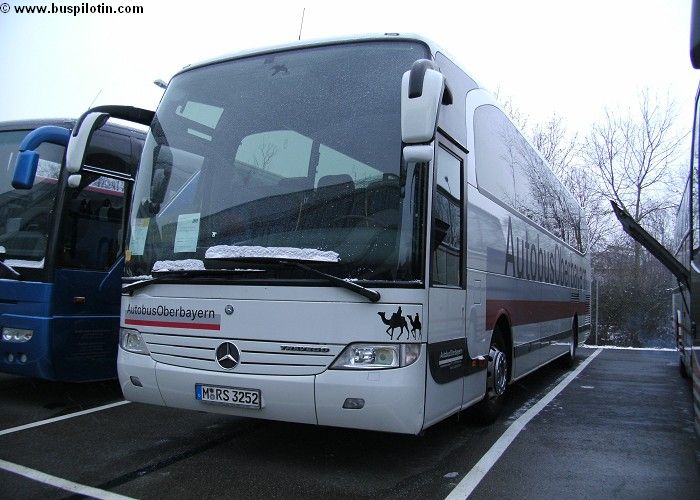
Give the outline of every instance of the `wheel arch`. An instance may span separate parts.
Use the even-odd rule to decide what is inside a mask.
[[[493,328],[494,335],[496,332],[500,333],[502,339],[505,344],[504,348],[506,352],[508,361],[508,384],[512,380],[513,376],[514,345],[511,321],[507,311],[500,311]]]

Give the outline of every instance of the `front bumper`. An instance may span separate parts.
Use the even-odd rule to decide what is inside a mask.
[[[119,349],[118,362],[119,379],[125,398],[131,401],[254,418],[411,434],[418,434],[423,426],[426,364],[425,348],[417,361],[408,367],[388,370],[327,370],[317,375],[298,376],[256,375],[217,372],[178,367],[156,362],[149,356],[131,353]],[[259,410],[233,407],[201,402],[195,399],[195,387],[196,383],[261,390],[263,407]],[[366,401],[362,409],[343,409],[345,398],[359,398]],[[131,377],[137,377],[141,386],[135,385]]]

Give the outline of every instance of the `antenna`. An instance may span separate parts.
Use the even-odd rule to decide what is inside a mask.
[[[303,8],[301,20],[299,33],[298,38],[299,41],[301,38],[303,27],[304,18],[305,12],[305,8]]]
[[[93,105],[102,92],[103,89],[100,89],[88,107],[88,109],[91,109]]]

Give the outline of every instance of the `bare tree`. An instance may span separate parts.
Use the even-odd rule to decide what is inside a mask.
[[[578,143],[576,134],[572,135],[568,134],[562,118],[555,114],[550,119],[543,123],[538,123],[533,126],[529,134],[534,145],[549,164],[553,171],[560,179],[564,179],[576,163],[578,151]]]
[[[273,143],[267,142],[264,136],[263,136],[262,140],[257,149],[257,151],[254,156],[254,165],[262,170],[266,170],[271,163],[273,159],[276,155],[278,150],[277,146]]]
[[[669,174],[682,153],[683,136],[675,132],[674,124],[676,113],[673,101],[651,97],[646,90],[640,94],[638,110],[621,114],[607,111],[603,120],[594,125],[584,144],[584,156],[599,176],[599,190],[602,195],[613,200],[624,209],[639,223],[655,213],[666,211],[678,204],[674,197],[668,198],[666,189],[671,178]],[[638,284],[641,247],[635,243],[634,258],[634,270],[635,284]]]

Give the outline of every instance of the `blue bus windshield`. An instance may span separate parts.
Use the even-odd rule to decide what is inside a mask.
[[[38,149],[40,157],[35,184],[31,190],[16,190],[11,186],[19,144],[29,130],[0,132],[0,246],[4,247],[4,258],[15,267],[42,267],[45,256],[48,238],[58,185],[58,180],[64,148],[53,144],[43,144]]]

